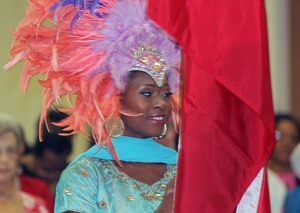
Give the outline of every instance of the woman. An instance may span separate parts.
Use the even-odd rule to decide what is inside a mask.
[[[1,212],[14,212],[18,213],[22,212],[29,213],[47,213],[46,205],[43,200],[19,189],[19,182],[17,172],[19,166],[19,162],[20,154],[22,151],[21,131],[17,122],[16,122],[10,117],[0,113],[0,162],[0,206]]]
[[[173,178],[175,173],[174,160],[176,153],[171,150],[159,145],[155,143],[151,137],[160,135],[163,130],[163,126],[171,111],[170,91],[168,85],[159,88],[148,74],[141,72],[132,72],[128,83],[124,93],[121,94],[122,105],[135,112],[142,113],[142,116],[129,116],[121,115],[124,125],[124,131],[122,136],[112,139],[122,163],[122,167],[113,163],[112,159],[106,160],[105,150],[99,151],[98,147],[93,148],[84,154],[65,171],[62,176],[57,189],[57,194],[58,198],[56,203],[57,211],[71,210],[80,212],[84,209],[88,212],[97,212],[101,210],[111,212],[135,212],[144,211],[152,212],[156,210],[161,202],[166,187]],[[166,205],[170,205],[169,211],[172,206],[172,189],[170,188],[170,193],[165,195],[164,204],[160,208],[166,208]],[[171,162],[166,166],[163,162]],[[74,207],[72,203],[76,203],[78,207]],[[91,206],[92,203],[97,203],[97,205]],[[71,179],[75,182],[76,186],[72,183]],[[58,193],[64,190],[64,194]],[[72,208],[68,209],[69,204]]]
[[[60,134],[65,132],[53,125],[48,126],[51,130],[51,132],[47,132],[47,128],[43,125],[43,141],[41,142],[38,137],[38,127],[34,144],[33,145],[31,153],[27,155],[25,160],[23,161],[25,170],[28,175],[42,179],[48,184],[50,190],[54,199],[56,185],[63,170],[67,167],[68,163],[68,158],[72,151],[72,144],[73,138],[69,136],[61,136]],[[50,122],[58,122],[68,116],[64,113],[58,112],[54,110],[50,110],[47,116]]]
[[[295,189],[299,181],[296,176],[292,168],[291,161],[290,162],[291,155],[297,144],[299,140],[300,134],[298,120],[291,115],[287,114],[278,114],[275,116],[276,138],[276,145],[271,157],[268,163],[268,178],[270,194],[270,198],[271,208],[272,212],[281,212],[288,189],[289,190]]]
[[[278,114],[275,116],[276,136],[276,145],[272,155],[268,163],[268,168],[277,174],[279,178],[283,181],[288,190],[294,189],[297,185],[297,179],[295,174],[292,168],[290,159],[292,153],[294,149],[298,143],[300,138],[300,127],[297,119],[290,115],[286,114]]]
[[[23,152],[21,153],[20,154],[20,163],[18,175],[20,188],[23,191],[31,194],[41,198],[46,202],[46,205],[49,213],[54,211],[54,198],[51,193],[51,192],[47,183],[41,179],[36,177],[26,166],[25,162],[27,162],[29,158],[30,160],[31,147],[29,146],[25,136],[25,132],[22,126],[20,124],[19,126],[21,134],[22,148]]]
[[[53,102],[64,96],[70,97],[75,94],[75,100],[69,109],[60,109],[70,114],[68,118],[58,124],[75,133],[79,131],[85,133],[85,124],[90,126],[97,145],[81,155],[63,172],[57,187],[55,212],[172,212],[174,187],[177,158],[177,152],[156,142],[153,138],[161,139],[167,132],[167,121],[173,120],[175,129],[178,130],[179,102],[179,70],[181,51],[177,44],[145,15],[145,2],[140,0],[112,1],[74,0],[32,1],[27,15],[15,33],[15,43],[11,53],[15,55],[6,68],[25,58],[26,62],[23,72],[25,80],[38,73],[46,73],[45,78],[41,83],[44,88],[44,109],[42,113],[41,125],[45,118],[46,112]],[[28,85],[26,80],[22,86]]]

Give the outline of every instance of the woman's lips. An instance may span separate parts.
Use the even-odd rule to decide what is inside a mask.
[[[161,124],[165,124],[166,120],[165,118],[167,117],[164,115],[155,115],[153,116],[147,116],[147,119],[155,122],[156,123]]]

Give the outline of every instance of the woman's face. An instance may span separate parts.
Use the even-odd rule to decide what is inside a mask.
[[[147,73],[141,72],[132,72],[124,93],[121,94],[122,110],[133,115],[120,115],[125,127],[123,135],[128,136],[139,138],[143,138],[160,136],[163,130],[163,126],[167,121],[170,115],[171,111],[171,94],[170,89],[168,83],[161,87],[158,87],[154,81]]]
[[[9,132],[5,133],[0,135],[0,183],[7,183],[13,180],[13,178],[16,174],[16,173],[18,166],[18,144],[17,139],[13,133]]]
[[[275,148],[273,153],[272,158],[278,162],[285,163],[289,164],[290,160],[290,156],[298,141],[297,129],[294,123],[288,120],[282,120],[277,124],[276,129],[276,135],[277,139]]]

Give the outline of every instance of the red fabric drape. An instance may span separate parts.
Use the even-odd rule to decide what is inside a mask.
[[[179,161],[175,208],[176,212],[203,212],[208,213],[233,212],[247,188],[259,171],[266,163],[272,151],[274,144],[274,120],[270,81],[268,54],[267,33],[265,9],[263,0],[250,0],[244,1],[234,0],[148,0],[148,13],[151,18],[177,40],[184,49],[184,77],[181,147]],[[268,190],[264,190],[260,198],[259,212],[269,212]]]

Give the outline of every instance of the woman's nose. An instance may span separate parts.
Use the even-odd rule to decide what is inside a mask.
[[[162,95],[157,95],[157,97],[155,97],[154,104],[154,108],[165,109],[168,105],[170,101],[171,100],[167,98]]]
[[[7,152],[3,151],[1,151],[0,154],[0,161],[1,163],[6,162],[9,160],[9,157]]]

